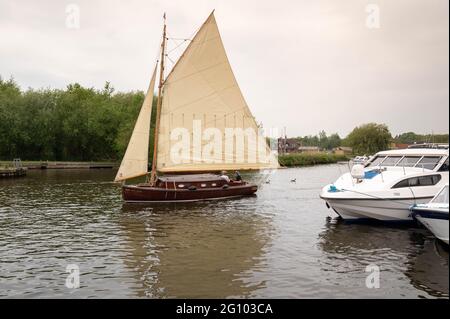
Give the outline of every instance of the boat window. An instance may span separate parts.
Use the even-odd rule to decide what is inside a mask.
[[[184,188],[185,185],[183,184],[178,184],[178,188]]]
[[[402,157],[403,156],[388,156],[381,164],[381,166],[395,166],[397,163]]]
[[[434,169],[439,162],[441,158],[440,156],[425,156],[417,163],[416,167],[432,170]]]
[[[207,185],[202,183],[201,186],[203,188],[207,186]]]
[[[416,187],[419,186],[432,186],[438,184],[441,179],[441,175],[427,175],[429,176],[424,176],[409,178],[401,181],[394,185],[392,188]]]
[[[216,183],[212,183],[211,186],[214,187],[218,185]]]
[[[377,166],[387,157],[384,156],[378,156],[376,157],[370,162],[368,166],[370,167]]]
[[[442,203],[449,204],[449,187],[447,184],[441,191],[431,202],[434,203]]]
[[[447,171],[448,173],[449,169],[449,159],[447,156],[447,158],[443,164],[441,166],[438,171],[441,172]]]
[[[421,156],[406,156],[397,163],[397,166],[404,167],[414,167],[417,162],[421,159]]]

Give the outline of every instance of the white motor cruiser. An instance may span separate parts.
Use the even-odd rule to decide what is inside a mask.
[[[333,209],[338,215],[347,220],[366,219],[374,219],[384,221],[412,221],[411,205],[428,203],[449,180],[449,153],[448,146],[439,146],[412,148],[401,150],[382,151],[376,154],[364,165],[354,165],[349,173],[344,174],[333,184],[328,185],[323,188],[320,197],[326,201],[328,207]]]
[[[441,190],[429,203],[425,204],[418,204],[411,207],[413,213],[413,217],[416,219],[427,228],[439,239],[444,242],[448,245],[449,243],[449,186],[447,183]]]

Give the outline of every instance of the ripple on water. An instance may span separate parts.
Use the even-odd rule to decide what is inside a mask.
[[[134,297],[145,298],[198,297],[221,298],[263,297],[274,298],[361,297],[448,298],[448,252],[423,229],[407,227],[398,228],[375,225],[357,225],[338,222],[318,197],[321,187],[340,175],[338,165],[281,170],[270,176],[271,184],[262,184],[257,196],[237,200],[184,204],[155,205],[123,204],[120,198],[120,186],[110,182],[116,173],[110,170],[30,171],[25,179],[0,181],[0,293],[0,297],[20,297],[101,298]],[[370,290],[365,287],[366,265],[374,264],[380,267],[382,289]],[[66,267],[69,263],[78,265],[81,273],[80,288],[72,290],[65,287]],[[246,175],[245,178],[260,180],[259,175]],[[290,183],[290,178],[297,178],[297,183]]]

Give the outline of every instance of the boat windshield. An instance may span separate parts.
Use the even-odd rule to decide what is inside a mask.
[[[406,156],[398,162],[397,166],[404,167],[414,167],[416,164],[421,158],[421,156]]]
[[[370,167],[379,166],[379,164],[387,157],[385,156],[376,156],[369,164],[368,166]]]
[[[395,166],[403,156],[382,156],[378,157],[378,155],[369,165],[369,167],[378,166]]]
[[[432,170],[434,169],[439,162],[441,158],[440,156],[425,156],[417,163],[416,167]]]
[[[387,167],[387,166],[410,167],[417,167],[426,169],[433,170],[440,161],[442,156],[404,156],[400,155],[390,156],[386,156],[376,156],[368,165],[368,167],[382,166]]]
[[[440,192],[431,202],[434,203],[442,203],[449,204],[449,187],[447,184]]]

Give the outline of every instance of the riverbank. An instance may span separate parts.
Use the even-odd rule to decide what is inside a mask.
[[[330,164],[337,163],[341,161],[347,161],[350,159],[345,155],[341,155],[326,153],[296,153],[294,154],[279,155],[278,159],[280,166],[287,167],[314,166],[312,165]]]
[[[25,168],[4,167],[3,168],[0,164],[0,178],[6,178],[17,177],[21,177],[26,175],[27,169]]]
[[[21,161],[22,167],[29,169],[101,169],[105,168],[108,169],[117,168],[120,164],[116,162],[81,162],[59,161]],[[0,161],[0,167],[7,166],[11,165],[11,161]]]
[[[294,167],[309,166],[325,164],[331,164],[349,160],[348,156],[325,153],[298,153],[294,154],[279,155],[278,159],[281,167]],[[33,170],[34,169],[109,169],[118,168],[120,164],[119,162],[98,162],[90,161],[92,162],[70,161],[22,161],[22,167]],[[0,167],[6,167],[11,166],[11,161],[0,161]]]

